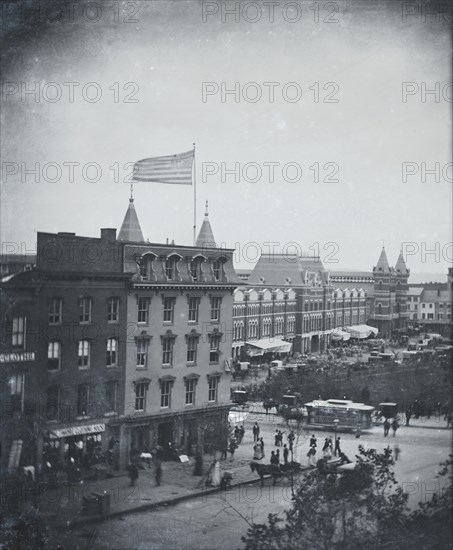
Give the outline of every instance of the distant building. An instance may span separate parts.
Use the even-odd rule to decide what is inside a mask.
[[[0,278],[23,271],[31,270],[36,264],[36,254],[14,254],[0,254]]]

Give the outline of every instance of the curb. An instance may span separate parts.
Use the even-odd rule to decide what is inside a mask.
[[[230,488],[224,491],[219,487],[202,490],[194,492],[193,493],[159,501],[157,502],[136,506],[125,510],[111,512],[106,515],[96,515],[84,517],[81,517],[70,523],[70,525],[61,524],[57,527],[61,529],[72,529],[80,527],[84,525],[106,521],[109,519],[143,511],[150,510],[163,506],[175,505],[183,501],[202,496],[223,492],[227,493],[229,491],[233,488],[254,484],[260,482],[260,478],[247,480],[231,484]],[[271,478],[270,474],[263,477],[266,479]],[[303,473],[307,470],[303,469],[299,474]]]

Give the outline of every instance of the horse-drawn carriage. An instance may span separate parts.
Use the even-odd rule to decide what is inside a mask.
[[[260,478],[262,487],[264,484],[264,477],[270,476],[273,481],[274,486],[279,478],[288,477],[292,475],[300,473],[301,469],[300,463],[293,461],[286,464],[281,464],[277,465],[273,464],[265,464],[254,461],[250,461],[250,467],[252,472],[256,472]]]

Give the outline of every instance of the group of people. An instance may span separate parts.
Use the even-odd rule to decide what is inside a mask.
[[[323,459],[327,461],[331,459],[333,455],[341,458],[342,454],[341,447],[341,441],[340,437],[335,437],[335,444],[333,443],[332,438],[328,437],[324,439],[324,443],[322,447]],[[308,465],[316,466],[317,442],[317,437],[313,434],[309,441],[309,449],[307,453],[308,461]]]
[[[143,467],[140,461],[140,457],[134,449],[132,449],[130,455],[130,459],[127,469],[130,480],[130,486],[134,487],[136,482],[139,477],[139,468]],[[162,477],[162,458],[163,460],[162,452],[158,449],[154,449],[152,453],[151,452],[152,459],[147,460],[149,469],[151,466],[151,460],[153,461],[154,465],[154,470],[156,486],[160,486]]]

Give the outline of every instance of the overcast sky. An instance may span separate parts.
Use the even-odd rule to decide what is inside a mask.
[[[188,151],[196,141],[198,225],[202,222],[205,200],[209,201],[210,218],[217,242],[238,249],[238,267],[248,267],[256,255],[256,245],[267,251],[267,241],[304,249],[319,250],[327,268],[370,270],[376,263],[384,242],[391,265],[395,264],[401,243],[413,243],[407,263],[413,272],[445,273],[452,257],[451,188],[451,95],[449,13],[423,20],[422,13],[404,16],[402,3],[394,1],[319,2],[319,22],[310,2],[300,2],[302,17],[294,24],[284,20],[299,15],[282,2],[276,4],[273,23],[264,4],[260,21],[250,22],[256,15],[253,5],[237,23],[231,15],[222,23],[221,11],[202,20],[203,3],[196,1],[161,2],[126,2],[123,10],[115,11],[117,3],[98,2],[100,13],[83,12],[80,3],[71,20],[66,10],[60,22],[48,23],[42,13],[38,24],[26,26],[23,14],[11,13],[7,24],[11,60],[3,59],[1,240],[34,246],[37,231],[73,231],[80,235],[99,236],[99,227],[120,227],[129,199],[126,164],[143,158]],[[192,244],[193,204],[192,188],[150,183],[135,184],[135,205],[145,238],[162,243],[167,237],[180,244]],[[222,81],[229,88],[256,82],[263,95],[259,101],[235,100],[230,94],[221,102]],[[238,162],[241,169],[251,161],[261,166],[263,176],[253,183],[256,173],[252,168],[236,182],[233,176],[222,177],[222,163],[229,170]],[[92,81],[103,94],[98,102],[89,103],[80,90]],[[429,170],[439,163],[440,181],[430,174],[423,183],[420,166],[424,161]],[[202,99],[203,81],[217,83],[220,92]],[[422,102],[423,82],[431,89],[439,82],[440,98],[430,95]],[[286,181],[297,176],[294,167],[283,173],[282,166],[292,162],[303,169],[300,181]],[[20,91],[21,85],[41,90],[39,100]],[[57,163],[63,172],[56,183],[47,182],[57,173],[45,163]],[[32,167],[39,162],[40,181],[22,169]],[[293,81],[302,89],[301,101],[292,102],[298,87],[283,87]],[[402,82],[409,82],[412,94],[402,101]],[[93,162],[103,171],[98,182],[93,169],[81,170]],[[276,82],[274,102],[269,101],[269,88],[264,82]],[[274,181],[269,181],[268,163],[276,162]],[[402,180],[402,162],[415,173]],[[71,102],[67,83],[78,82]],[[203,171],[218,166],[218,173],[203,178]],[[70,183],[68,163],[74,163],[74,182]],[[58,87],[62,92],[60,101],[51,102],[53,98]],[[314,182],[315,163],[319,163],[319,182]],[[252,100],[257,86],[249,86],[246,90]],[[97,91],[92,85],[85,93],[94,98]],[[423,251],[437,247],[437,254],[426,255]],[[314,100],[318,82],[320,91],[319,102]]]

